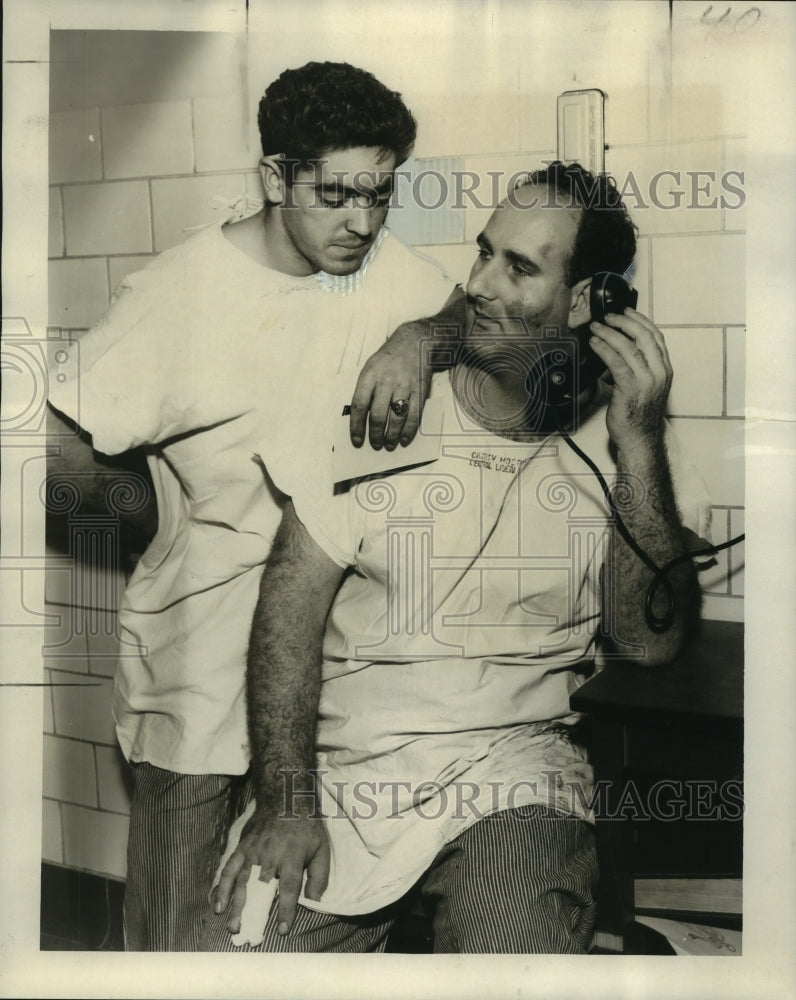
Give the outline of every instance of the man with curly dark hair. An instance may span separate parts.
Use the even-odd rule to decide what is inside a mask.
[[[90,434],[93,447],[107,456],[144,448],[157,497],[157,532],[136,567],[123,596],[119,617],[123,643],[116,675],[113,708],[119,742],[134,770],[124,914],[128,950],[195,950],[212,880],[249,761],[245,701],[246,646],[260,578],[285,502],[254,458],[264,426],[272,442],[289,440],[297,410],[311,402],[313,379],[324,383],[339,375],[350,400],[359,369],[359,414],[370,411],[370,441],[392,448],[415,432],[425,389],[412,330],[384,339],[406,319],[438,311],[453,285],[435,265],[398,242],[384,226],[396,168],[412,150],[416,123],[398,95],[363,69],[340,63],[312,63],[283,73],[267,90],[261,104],[263,208],[245,218],[207,227],[123,281],[111,307],[52,378],[51,404]],[[93,467],[91,448],[76,437],[59,471],[66,476]],[[300,449],[293,448],[296,467],[305,468]],[[324,424],[339,418],[339,410],[324,414]]]
[[[266,198],[263,211],[228,227],[227,237],[262,263],[289,274],[303,275],[321,272],[332,275],[355,275],[380,236],[392,192],[395,170],[410,154],[416,135],[416,122],[399,97],[368,72],[343,63],[310,63],[299,69],[286,71],[268,87],[259,105],[258,120],[263,156],[259,164]]]
[[[343,63],[324,63],[310,62],[299,70],[287,70],[268,87],[259,105],[258,124],[264,156],[279,151],[286,160],[293,161],[298,169],[305,169],[330,151],[358,146],[379,148],[383,154],[392,153],[396,164],[402,164],[411,153],[416,136],[416,122],[398,94],[389,90],[370,73]]]
[[[700,593],[690,558],[694,536],[707,532],[708,494],[663,419],[672,375],[664,338],[650,320],[630,307],[594,319],[591,287],[599,270],[627,271],[635,249],[634,228],[611,181],[558,163],[521,179],[479,235],[451,370],[436,375],[430,399],[444,414],[438,459],[426,465],[360,481],[331,497],[321,462],[312,487],[292,481],[285,461],[264,443],[262,454],[277,483],[292,494],[265,571],[249,649],[248,692],[256,801],[235,825],[203,946],[208,948],[253,947],[268,951],[353,951],[382,949],[400,900],[415,886],[433,915],[435,952],[582,952],[589,948],[594,922],[593,778],[569,696],[594,670],[597,650],[655,665],[676,655],[699,612]],[[573,379],[569,396],[531,376],[541,357],[562,355],[582,370],[581,355],[594,354],[609,376]],[[620,486],[610,507],[583,454]],[[653,586],[656,568],[673,562],[665,591]],[[261,920],[243,906],[250,893]]]

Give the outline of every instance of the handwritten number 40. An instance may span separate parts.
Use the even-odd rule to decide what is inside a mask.
[[[762,11],[757,7],[751,7],[734,19],[733,30],[737,33],[742,33],[755,26],[762,16]],[[727,26],[733,22],[729,19],[733,9],[729,6],[722,14],[711,17],[714,5],[710,5],[705,11],[700,19],[702,24],[711,25],[711,33],[722,23],[727,22]]]

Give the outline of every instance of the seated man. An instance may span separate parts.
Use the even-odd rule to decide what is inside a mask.
[[[332,498],[298,483],[263,451],[270,471],[291,495],[263,579],[249,650],[248,707],[256,803],[222,872],[203,948],[228,948],[227,931],[237,932],[253,864],[264,883],[279,879],[279,897],[268,918],[261,950],[326,951],[379,949],[395,915],[392,905],[416,884],[433,909],[436,952],[582,952],[589,947],[594,918],[593,889],[597,873],[590,812],[591,772],[568,698],[592,671],[600,631],[607,651],[657,665],[675,655],[699,613],[699,587],[687,555],[667,573],[668,587],[654,586],[655,570],[686,554],[688,531],[703,533],[704,489],[663,419],[672,373],[661,332],[632,308],[590,324],[590,277],[599,271],[625,272],[634,257],[635,231],[612,181],[557,163],[530,176],[494,213],[478,240],[480,249],[466,288],[466,322],[452,369],[436,376],[429,406],[438,398],[444,421],[438,460],[379,479],[367,478]],[[570,355],[588,347],[606,365],[610,378],[576,386],[568,409],[540,407],[539,348]],[[619,485],[609,507],[599,481],[568,442],[572,441]]]
[[[398,323],[439,310],[453,287],[437,267],[398,242],[384,226],[396,168],[410,153],[416,133],[415,120],[400,98],[370,74],[347,64],[313,63],[284,73],[268,87],[259,107],[265,206],[250,217],[207,227],[124,281],[109,311],[55,367],[50,403],[91,435],[92,446],[107,456],[144,448],[157,497],[157,532],[126,587],[119,616],[123,645],[115,681],[114,712],[119,741],[134,774],[125,899],[126,944],[132,950],[194,950],[198,944],[202,915],[249,758],[245,704],[246,646],[261,573],[285,502],[253,458],[264,426],[272,442],[288,431],[294,418],[286,398],[308,356],[326,380],[336,373],[356,373]],[[415,431],[422,401],[412,331],[403,330],[366,364],[357,392],[354,433],[370,407],[370,441],[392,447]],[[89,444],[73,436],[49,471],[67,477],[95,469]]]

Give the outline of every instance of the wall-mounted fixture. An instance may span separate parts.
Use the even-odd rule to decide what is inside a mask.
[[[563,92],[557,99],[557,158],[566,163],[578,162],[593,173],[602,173],[605,167],[605,130],[604,119],[605,93],[598,89]]]

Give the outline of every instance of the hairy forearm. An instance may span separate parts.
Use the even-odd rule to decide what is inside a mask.
[[[269,574],[266,584],[273,600],[259,604],[253,623],[247,684],[249,727],[257,798],[261,806],[280,813],[284,799],[288,771],[295,773],[295,787],[307,788],[308,775],[314,766],[314,730],[319,697],[321,664],[320,639],[309,621],[299,622],[289,609],[299,602],[289,579],[290,567],[282,563]]]
[[[671,569],[667,575],[674,602],[674,612],[670,627],[661,632],[651,630],[646,615],[647,592],[654,579],[653,572],[615,528],[605,566],[603,600],[604,620],[612,645],[616,651],[644,663],[653,664],[665,662],[676,656],[693,627],[699,614],[700,592],[695,571],[690,560],[686,560]],[[619,451],[617,458],[618,486],[617,495],[621,496],[621,483],[625,480],[631,500],[626,506],[619,504],[619,512],[630,536],[659,569],[686,552],[684,536],[676,506],[663,437],[660,435],[629,452]],[[663,587],[658,587],[650,609],[657,616],[665,615],[670,606],[670,598]]]
[[[311,772],[315,765],[315,728],[320,689],[323,635],[326,617],[341,574],[309,538],[289,506],[264,573],[252,628],[248,660],[247,683],[249,728],[256,793],[260,807],[276,816],[284,810],[286,790],[309,791],[314,787]]]
[[[420,318],[406,323],[397,329],[393,335],[398,338],[417,339],[426,345],[426,358],[435,371],[450,368],[455,359],[455,351],[462,335],[466,314],[466,302],[463,290],[457,285],[441,310],[432,316]]]
[[[443,308],[434,316],[405,322],[394,331],[385,343],[362,367],[351,402],[350,435],[354,447],[361,447],[367,435],[374,450],[385,447],[392,451],[399,443],[405,446],[411,443],[420,425],[424,403],[430,392],[433,373],[450,368],[455,362],[465,316],[465,298],[461,289],[456,287]],[[392,405],[400,401],[408,405],[398,410]]]

